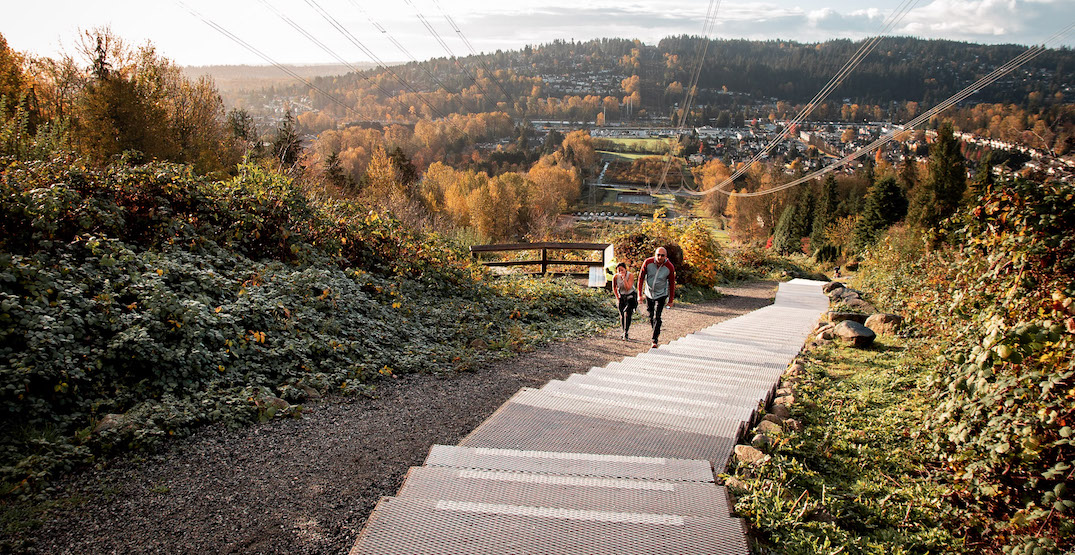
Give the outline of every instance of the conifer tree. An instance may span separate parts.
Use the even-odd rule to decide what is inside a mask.
[[[837,216],[837,209],[839,202],[835,177],[830,173],[826,177],[822,185],[820,197],[816,203],[815,207],[810,236],[811,250],[816,252],[827,243],[825,236],[825,229]]]
[[[941,222],[953,214],[959,206],[966,188],[966,172],[964,158],[960,150],[960,143],[954,136],[952,125],[946,122],[937,132],[937,139],[930,148],[929,173],[927,179],[916,188],[912,198],[909,217],[912,222],[925,229],[937,227]]]
[[[855,226],[853,237],[853,243],[855,248],[860,250],[870,246],[876,242],[888,227],[901,220],[905,216],[907,208],[907,202],[894,177],[886,177],[871,187],[867,194],[863,211]]]

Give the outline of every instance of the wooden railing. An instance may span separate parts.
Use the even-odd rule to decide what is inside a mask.
[[[547,274],[549,266],[586,266],[587,270],[591,267],[602,267],[606,266],[605,251],[609,244],[605,243],[575,243],[539,242],[537,243],[507,244],[487,245],[475,245],[470,247],[470,253],[484,265],[489,266],[504,267],[534,265],[540,266],[540,274]],[[523,260],[485,261],[480,260],[480,253],[506,252],[510,251],[540,251],[540,258]],[[574,250],[597,251],[601,252],[601,261],[551,259],[548,252],[560,250]],[[573,274],[587,275],[589,271]]]

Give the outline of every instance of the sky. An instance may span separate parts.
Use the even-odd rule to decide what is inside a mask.
[[[782,39],[813,43],[835,38],[860,39],[878,34],[892,13],[910,1],[915,7],[887,34],[986,43],[1040,44],[1075,23],[1075,0],[888,0],[863,8],[866,2],[839,0],[757,1],[663,0],[508,0],[377,0],[39,0],[7,6],[0,21],[0,32],[15,51],[56,58],[65,53],[78,57],[79,31],[106,26],[134,47],[151,41],[160,54],[182,65],[268,64],[267,60],[233,41],[205,22],[212,21],[274,61],[289,64],[356,62],[399,62],[451,55],[464,56],[476,51],[514,50],[559,39],[581,41],[603,37],[638,39],[650,45],[670,35],[701,35],[710,5],[717,7],[710,38]],[[1075,31],[1048,46],[1075,46]],[[286,22],[281,15],[321,42],[326,49],[319,47]],[[314,8],[318,7],[351,35],[341,33]],[[424,26],[433,27],[440,40]]]

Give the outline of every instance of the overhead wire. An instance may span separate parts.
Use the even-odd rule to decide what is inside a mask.
[[[217,23],[213,20],[190,7],[181,0],[176,0],[177,4],[186,10],[192,15],[227,38],[246,49],[271,65],[320,94],[330,101],[338,105],[345,110],[361,117],[362,115],[331,93],[309,81],[236,35]]]
[[[800,111],[791,121],[787,122],[780,135],[771,140],[768,144],[717,186],[720,191],[726,186],[745,173],[755,163],[766,157],[774,148],[788,137],[794,127],[802,123],[825,98],[842,83],[845,78],[860,65],[867,55],[871,52],[890,29],[905,17],[919,0],[903,0],[896,10],[886,19],[877,35],[864,42],[846,63],[828,82]]]
[[[905,124],[904,129],[889,132],[871,143],[845,156],[836,162],[795,180],[764,191],[746,192],[730,192],[722,190],[719,185],[693,194],[702,195],[714,190],[735,197],[755,197],[779,192],[814,179],[844,166],[860,156],[892,141],[896,134],[916,127],[939,113],[965,99],[1046,51],[1049,43],[1058,41],[1075,30],[1074,22],[1052,36],[1040,45],[1035,45],[980,79]]]
[[[321,17],[346,38],[357,48],[379,65],[381,69],[393,77],[400,85],[413,94],[430,109],[431,113],[443,119],[455,127],[440,110],[426,99],[412,86],[397,73],[391,69],[388,65],[335,18],[329,13],[315,0],[305,0]],[[463,130],[456,127],[456,129],[466,134]],[[263,4],[267,0],[262,0]]]
[[[682,110],[679,114],[679,119],[675,134],[677,138],[682,132],[688,114],[696,92],[695,88],[699,79],[710,42],[709,35],[715,25],[716,14],[719,10],[721,0],[710,0],[703,26],[700,45],[695,67],[691,74],[683,104]],[[673,145],[669,143],[669,152],[659,181],[657,185],[657,191],[666,184],[667,175],[669,171],[673,160],[672,151]],[[681,173],[680,185],[676,192],[682,192],[685,187],[685,176]],[[649,188],[647,183],[647,191],[652,194]]]
[[[456,55],[440,34],[426,18],[421,10],[410,0],[404,0],[415,12],[418,19],[453,60],[457,67],[472,81],[474,86],[486,97],[490,96],[474,75],[461,63]]]
[[[465,45],[472,56],[476,57],[486,73],[504,96],[508,102],[512,102],[514,97],[507,91],[490,67],[488,66],[483,57],[474,47],[451,16],[442,7],[438,0],[433,0],[433,2],[449,25]]]
[[[377,21],[373,19],[365,9],[355,0],[347,0],[351,5],[362,14],[373,27],[383,35],[402,53],[413,62],[429,77],[431,81],[450,94],[459,95],[460,93],[441,81],[429,68],[427,64],[419,60],[382,25]]]

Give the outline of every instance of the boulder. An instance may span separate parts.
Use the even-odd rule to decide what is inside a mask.
[[[734,452],[737,460],[743,463],[754,464],[766,460],[768,457],[761,451],[751,446],[745,445],[735,445]]]
[[[805,367],[800,363],[794,363],[785,371],[785,375],[793,377],[802,375],[805,371]]]
[[[789,388],[785,387],[781,387],[776,390],[776,396],[779,397],[789,396],[793,395],[793,391]]]
[[[826,294],[832,301],[836,301],[842,298],[843,294],[847,291],[844,287],[838,287],[833,289],[826,293]]]
[[[861,295],[857,291],[845,289],[840,296],[841,299],[845,301],[855,299],[860,299]]]
[[[760,433],[768,435],[779,434],[783,432],[783,427],[780,425],[770,421],[766,420],[762,420],[755,429]]]
[[[870,316],[865,322],[865,326],[877,333],[882,335],[895,333],[903,323],[903,318],[898,315],[886,313],[878,313]]]
[[[128,424],[126,416],[122,414],[110,413],[102,417],[93,430],[94,433],[101,433],[110,430],[123,427]]]
[[[780,404],[785,406],[789,406],[794,405],[795,401],[794,396],[785,396],[781,397],[777,397],[773,402],[775,404]]]
[[[736,477],[732,476],[724,479],[724,486],[729,489],[736,491],[748,491],[748,485],[744,482]]]
[[[834,324],[844,321],[849,320],[864,324],[868,316],[865,314],[849,312],[831,311],[827,313],[828,320]]]
[[[835,281],[824,284],[822,288],[823,293],[827,294],[831,292],[834,288],[842,288],[845,286],[841,282]]]
[[[797,432],[801,432],[804,428],[803,424],[799,421],[795,419],[787,419],[784,424],[785,428],[791,431]]]
[[[764,434],[755,434],[751,441],[751,445],[757,449],[762,450],[767,448],[772,445],[772,441],[768,435]]]
[[[312,400],[316,400],[321,399],[321,395],[319,391],[309,386],[303,385],[301,388],[306,398]]]
[[[849,343],[856,348],[862,348],[867,347],[872,344],[876,337],[876,333],[869,328],[857,322],[849,320],[845,320],[836,326],[834,333],[840,339]]]
[[[773,404],[770,408],[770,413],[782,419],[790,418],[791,414],[787,406],[780,404]]]
[[[849,308],[865,312],[872,313],[876,311],[873,305],[859,298],[851,298],[843,301],[843,305]]]
[[[785,419],[773,413],[770,413],[763,416],[763,421],[770,422],[778,425],[782,425]]]

